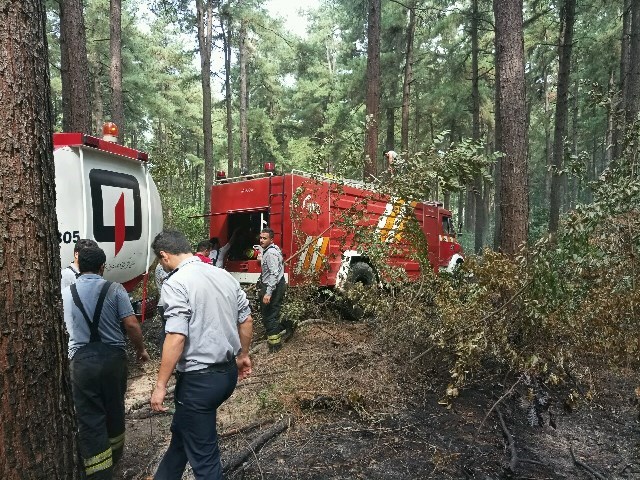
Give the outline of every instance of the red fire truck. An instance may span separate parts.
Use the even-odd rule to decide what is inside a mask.
[[[304,173],[299,171],[278,175],[273,173],[273,164],[267,164],[264,173],[231,178],[218,178],[211,189],[210,235],[224,243],[235,230],[241,231],[226,257],[225,268],[242,283],[254,283],[258,280],[261,267],[256,258],[259,231],[267,226],[275,231],[274,242],[281,247],[285,261],[285,277],[290,285],[300,284],[312,276],[320,285],[341,288],[348,282],[372,283],[381,277],[368,254],[371,237],[383,246],[401,245],[400,249],[391,247],[385,264],[402,268],[410,279],[420,274],[420,264],[415,256],[409,254],[407,242],[403,242],[411,214],[415,216],[425,252],[433,269],[452,268],[462,261],[461,247],[456,238],[450,212],[436,202],[409,202],[380,193],[374,185]],[[368,244],[363,243],[363,232],[368,232]]]

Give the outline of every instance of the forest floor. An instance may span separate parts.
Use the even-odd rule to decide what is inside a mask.
[[[410,364],[411,353],[400,355],[388,354],[367,323],[315,320],[304,323],[279,353],[269,355],[257,329],[253,350],[254,375],[239,383],[232,397],[218,410],[218,425],[222,458],[227,479],[588,479],[640,479],[640,377],[637,371],[592,370],[590,385],[562,385],[548,395],[548,409],[532,409],[535,402],[523,382],[505,372],[495,372],[491,377],[476,379],[449,403],[444,397],[449,373],[424,357],[419,365]],[[157,374],[159,321],[155,319],[143,324],[152,359],[148,365],[131,367],[128,395],[127,436],[124,458],[118,466],[115,478],[138,480],[153,474],[170,440],[170,414],[151,414],[147,403]],[[573,391],[583,393],[577,400],[569,394]],[[187,470],[184,479],[194,478]]]

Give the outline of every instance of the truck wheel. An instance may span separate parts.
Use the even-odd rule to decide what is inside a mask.
[[[365,315],[365,310],[363,306],[353,299],[349,298],[348,292],[350,288],[357,284],[360,284],[367,287],[372,287],[376,285],[376,277],[373,268],[368,264],[364,262],[359,262],[352,265],[349,271],[345,287],[345,291],[346,295],[343,295],[340,302],[340,310],[343,317],[348,320],[355,321],[361,320]]]

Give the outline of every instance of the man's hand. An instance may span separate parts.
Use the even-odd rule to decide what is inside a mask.
[[[163,402],[167,392],[166,386],[156,385],[151,397],[150,401],[152,410],[158,412],[165,412],[169,410],[169,407],[163,406]]]
[[[271,299],[271,295],[267,294],[265,294],[263,298],[263,302],[265,305],[269,304]]]
[[[144,350],[137,352],[137,359],[138,361],[143,363],[149,361],[150,359],[150,357],[146,349],[142,349]]]
[[[252,372],[252,364],[249,355],[245,354],[240,354],[236,359],[238,370],[238,380],[242,380],[248,377]]]

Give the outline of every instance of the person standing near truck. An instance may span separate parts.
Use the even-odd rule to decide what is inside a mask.
[[[282,342],[292,336],[293,330],[290,324],[283,325],[280,320],[282,306],[286,290],[286,282],[284,276],[284,264],[281,250],[274,242],[274,231],[269,228],[263,228],[259,236],[259,242],[262,249],[261,258],[261,274],[258,284],[258,288],[262,319],[266,330],[268,347],[270,352],[276,352],[282,348]]]
[[[87,479],[111,479],[113,467],[122,455],[125,437],[125,407],[124,400],[127,383],[127,361],[125,332],[134,345],[139,361],[149,361],[149,356],[144,346],[141,328],[134,314],[128,294],[121,284],[107,281],[102,278],[106,259],[104,251],[96,245],[79,249],[78,260],[80,276],[76,282],[62,291],[65,324],[69,335],[68,352],[72,390],[78,428],[78,446]]]

